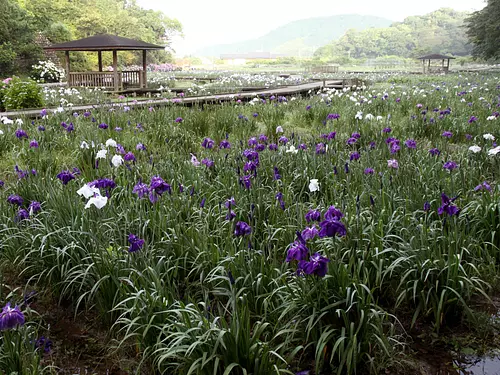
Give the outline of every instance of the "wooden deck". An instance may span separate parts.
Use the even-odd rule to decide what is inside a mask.
[[[284,96],[288,96],[307,93],[311,90],[313,91],[324,88],[337,89],[341,89],[348,86],[348,80],[327,80],[323,81],[319,81],[303,84],[260,90],[232,93],[202,96],[185,97],[181,99],[177,97],[176,101],[177,105],[182,105],[191,106],[201,104],[218,104],[225,102],[239,99],[243,101],[247,101],[257,97]],[[69,107],[65,108],[66,112],[74,113],[75,112],[82,112],[87,110],[119,108],[125,106],[132,108],[157,107],[165,106],[171,104],[174,99],[153,99],[149,100],[145,100],[99,105],[85,105]],[[33,118],[40,117],[40,109],[23,110],[4,112],[0,112],[0,117],[4,116],[10,118],[21,117]],[[46,108],[49,113],[54,112],[57,108]]]

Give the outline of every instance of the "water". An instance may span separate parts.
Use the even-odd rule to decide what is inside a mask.
[[[461,375],[500,375],[500,353],[491,353],[482,357],[472,356],[468,356],[455,361],[453,362],[458,369],[457,373]]]

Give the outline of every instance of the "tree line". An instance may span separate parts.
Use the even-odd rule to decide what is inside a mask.
[[[182,32],[182,26],[178,20],[167,17],[163,12],[145,9],[139,6],[136,0],[1,0],[0,5],[0,58],[0,75],[5,76],[16,73],[26,72],[32,64],[45,57],[42,48],[44,43],[59,43],[103,33],[113,34],[167,46],[172,36]],[[75,69],[90,69],[96,65],[96,53],[72,53],[72,63]],[[165,51],[155,51],[149,54],[150,63],[170,62],[172,53]],[[140,55],[134,52],[125,52],[118,54],[121,64],[135,64],[140,62]],[[103,54],[104,63],[108,65],[111,61],[111,54]]]

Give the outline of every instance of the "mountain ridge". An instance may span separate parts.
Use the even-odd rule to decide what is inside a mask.
[[[334,39],[340,38],[349,29],[353,29],[364,30],[370,28],[383,27],[387,27],[395,22],[385,18],[375,16],[352,14],[337,15],[309,18],[293,21],[283,25],[279,26],[260,37],[239,42],[209,46],[200,49],[193,54],[196,56],[203,56],[218,57],[222,54],[237,53],[246,53],[258,51],[263,51],[292,56],[303,57],[312,56],[316,49],[330,42]]]

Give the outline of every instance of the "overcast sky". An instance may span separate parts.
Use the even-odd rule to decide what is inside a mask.
[[[256,38],[263,35],[277,27],[292,21],[306,18],[328,16],[339,14],[359,14],[383,17],[395,21],[401,21],[408,16],[425,14],[443,7],[450,7],[457,10],[468,11],[479,10],[487,4],[485,0],[420,0],[416,1],[400,0],[313,0],[305,1],[292,0],[287,2],[274,0],[211,0],[179,0],[175,1],[157,0],[137,0],[142,7],[163,11],[169,17],[178,19],[184,27],[184,38],[175,40],[173,45],[178,57],[195,52],[198,48],[215,44],[228,43]]]

